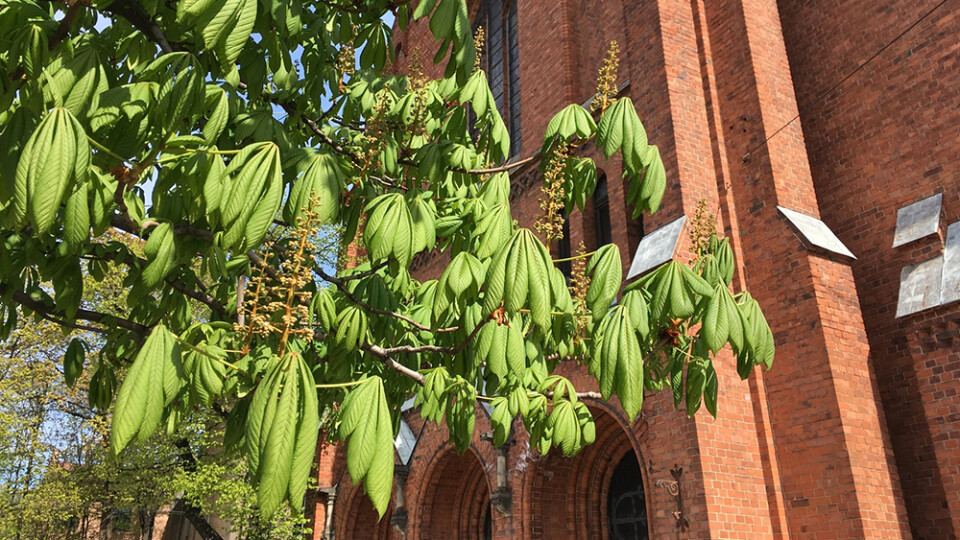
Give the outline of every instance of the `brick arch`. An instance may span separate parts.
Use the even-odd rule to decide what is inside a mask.
[[[349,496],[343,499],[346,503],[335,519],[339,526],[335,528],[338,537],[342,538],[380,540],[385,540],[389,538],[389,523],[393,509],[392,502],[381,520],[361,484],[356,484],[349,492]]]
[[[490,504],[491,487],[482,463],[482,457],[474,445],[464,453],[457,453],[452,446],[446,445],[438,449],[423,472],[426,476],[418,492],[410,494],[417,499],[411,506],[417,514],[414,520],[418,529],[409,531],[412,536],[424,540],[445,540],[451,538],[470,540],[482,538],[484,519]]]
[[[607,403],[593,402],[588,405],[595,418],[597,431],[596,441],[572,458],[565,458],[560,452],[552,451],[548,456],[539,458],[525,477],[524,495],[530,498],[530,513],[526,517],[524,527],[527,537],[592,539],[607,538],[608,524],[607,506],[609,486],[616,466],[630,452],[635,453],[643,471],[643,454],[637,434],[646,432],[646,424],[642,419],[631,427],[620,411]],[[650,494],[649,481],[645,474],[643,478],[645,491]]]

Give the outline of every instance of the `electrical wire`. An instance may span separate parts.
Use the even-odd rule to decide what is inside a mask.
[[[918,19],[886,44],[879,49],[865,61],[835,84],[826,90],[820,93],[814,100],[814,105],[820,102],[828,95],[845,83],[890,47],[906,35],[922,22],[948,2],[950,0],[943,0],[925,13]],[[752,153],[761,148],[774,137],[802,116],[798,113],[764,140],[746,152],[742,157],[742,161],[746,161],[751,157]]]

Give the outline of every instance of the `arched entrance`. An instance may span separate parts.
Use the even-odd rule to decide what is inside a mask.
[[[479,461],[471,450],[459,455],[450,448],[438,460],[431,473],[429,483],[417,510],[421,516],[421,528],[418,537],[424,540],[448,540],[452,538],[467,540],[484,540],[492,537],[492,517],[490,505],[490,491],[485,474]]]
[[[343,527],[339,529],[345,533],[344,538],[383,540],[389,538],[389,528],[390,516],[393,509],[391,504],[382,520],[380,519],[369,498],[360,485],[354,487],[349,506],[344,509],[348,511],[342,518]]]
[[[531,514],[528,524],[529,534],[535,538],[605,539],[616,540],[623,538],[648,538],[646,501],[644,496],[642,462],[634,446],[633,439],[618,419],[609,412],[591,407],[596,423],[597,437],[595,443],[587,447],[575,458],[565,458],[557,451],[539,459],[537,468],[528,480]],[[635,531],[633,536],[618,534],[630,528]]]
[[[638,457],[634,451],[627,452],[614,469],[613,475],[610,481],[608,495],[608,517],[609,535],[612,540],[645,540],[649,538],[646,500],[642,474]]]

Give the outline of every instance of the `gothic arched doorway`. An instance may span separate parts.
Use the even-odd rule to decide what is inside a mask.
[[[468,540],[483,540],[490,537],[492,521],[489,491],[486,476],[479,461],[471,450],[459,455],[451,449],[445,452],[431,469],[429,484],[417,509],[421,517],[421,529],[416,537],[426,540],[446,540],[453,538]]]
[[[622,526],[616,530],[627,530],[629,521],[638,533],[631,538],[648,538],[646,519],[647,509],[643,491],[643,479],[641,463],[634,445],[634,437],[613,414],[599,408],[590,407],[596,423],[596,441],[572,458],[563,457],[558,451],[537,459],[536,471],[531,474],[525,496],[530,496],[531,514],[526,526],[530,534],[537,538],[604,539],[618,540],[624,536],[613,536],[612,522]],[[617,514],[611,513],[612,508],[618,510]]]
[[[391,504],[383,518],[380,519],[369,498],[360,485],[353,488],[352,498],[347,499],[351,503],[342,510],[346,512],[341,519],[342,526],[340,530],[344,533],[344,538],[361,538],[373,540],[388,538],[390,517],[393,509]]]
[[[645,540],[649,538],[646,501],[640,462],[635,452],[631,451],[626,453],[615,468],[610,482],[608,494],[608,513],[609,535],[611,540]]]

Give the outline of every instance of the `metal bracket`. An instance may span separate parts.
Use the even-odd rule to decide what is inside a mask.
[[[683,468],[675,464],[674,468],[670,470],[673,481],[662,479],[655,481],[654,485],[665,489],[676,502],[677,509],[672,514],[676,521],[677,528],[681,531],[686,531],[689,527],[689,523],[684,514],[682,492],[680,482]]]

